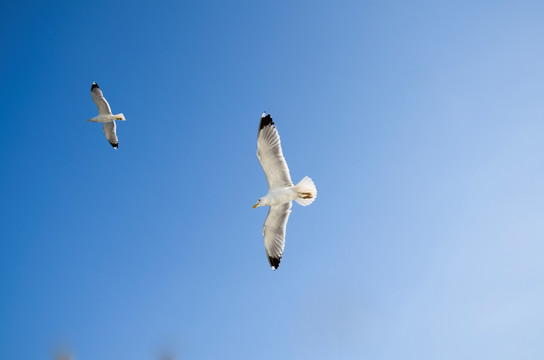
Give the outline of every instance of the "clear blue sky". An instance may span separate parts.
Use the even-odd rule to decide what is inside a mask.
[[[120,1],[54,2],[11,1],[0,4],[0,149],[2,198],[0,202],[0,359],[47,359],[58,345],[71,347],[79,360],[154,359],[159,349],[171,349],[182,359],[544,359],[544,40],[544,3],[540,1],[317,1],[149,2]],[[294,204],[287,230],[286,248],[280,269],[273,273],[267,264],[261,231],[267,210],[250,208],[268,187],[256,156],[257,128],[262,111],[271,112],[278,128],[294,182],[311,175],[320,191],[316,202],[307,208]],[[119,151],[113,150],[104,137],[100,125],[84,121],[98,113],[89,93],[92,81],[98,81],[114,112],[123,112],[128,120],[118,124]]]

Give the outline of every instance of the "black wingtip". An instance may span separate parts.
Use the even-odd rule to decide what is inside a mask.
[[[95,88],[99,88],[98,84],[95,82],[93,82],[91,89],[91,91],[95,89]]]
[[[274,125],[274,123],[270,115],[271,114],[265,114],[267,115],[262,114],[264,115],[261,119],[260,124],[259,131],[263,129],[265,127],[270,125]]]
[[[115,143],[110,143],[114,149],[118,149],[118,143],[114,144]]]
[[[268,258],[269,263],[272,268],[272,270],[276,270],[279,266],[281,259],[281,257],[277,258],[269,257]]]

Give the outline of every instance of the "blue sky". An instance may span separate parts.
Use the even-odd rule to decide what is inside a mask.
[[[70,347],[78,360],[153,359],[159,351],[171,350],[181,359],[543,359],[544,235],[544,86],[544,3],[536,1],[390,1],[162,2],[96,1],[83,3],[19,1],[0,4],[0,101],[3,110],[0,124],[1,200],[0,285],[0,358],[48,359],[57,347]],[[295,203],[288,226],[286,248],[280,269],[273,273],[267,264],[261,232],[267,210],[250,208],[268,188],[256,156],[257,129],[261,112],[270,112],[276,122],[294,182],[309,174],[320,192],[316,202],[305,209]],[[104,137],[100,125],[84,121],[98,113],[89,92],[92,81],[99,83],[114,112],[123,112],[128,120],[118,124],[119,151],[113,150]]]

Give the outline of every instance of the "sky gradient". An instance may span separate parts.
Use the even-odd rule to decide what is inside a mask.
[[[540,1],[414,1],[136,2],[130,1],[40,2],[24,1],[0,3],[0,105],[1,220],[0,263],[0,359],[48,359],[59,346],[73,350],[77,360],[156,359],[159,351],[171,351],[180,359],[544,359],[544,219],[544,41],[544,3]],[[310,175],[318,188],[318,199],[308,208],[293,204],[281,266],[273,273],[267,263],[261,230],[268,209],[250,207],[267,192],[267,182],[256,156],[257,130],[262,111],[270,112],[277,126],[294,183]],[[118,123],[119,150],[111,149],[99,124],[84,121],[98,114],[89,92],[93,80],[99,84],[114,113],[123,112],[128,121]]]

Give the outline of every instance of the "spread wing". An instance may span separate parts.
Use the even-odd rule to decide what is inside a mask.
[[[112,113],[110,107],[108,103],[104,97],[99,87],[96,83],[96,82],[92,84],[91,91],[91,95],[94,102],[98,108],[99,112],[99,115],[111,115]]]
[[[269,114],[265,116],[264,113],[261,119],[258,135],[257,152],[258,158],[265,173],[268,183],[270,189],[281,187],[292,186],[289,170],[282,152],[280,138],[277,130]]]
[[[112,122],[107,122],[103,124],[103,130],[107,139],[114,148],[117,149],[118,147],[118,139],[116,133],[116,125],[115,121],[110,121]]]
[[[271,206],[263,228],[263,231],[265,247],[269,262],[273,270],[277,269],[280,263],[285,245],[285,236],[287,223],[291,210],[292,203],[288,202],[280,205]]]

